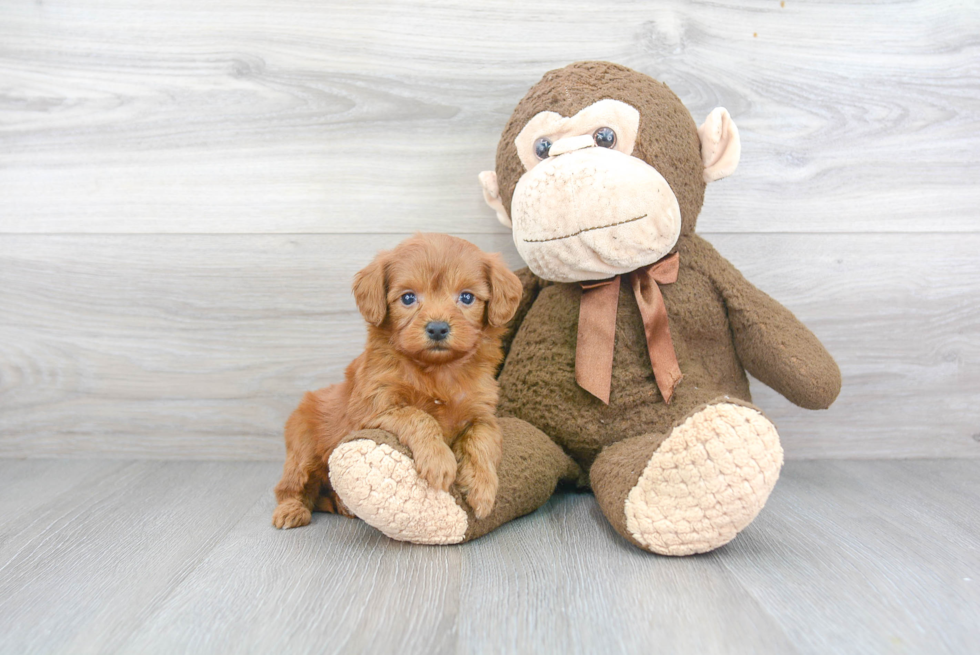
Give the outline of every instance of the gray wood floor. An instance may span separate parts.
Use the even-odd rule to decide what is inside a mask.
[[[778,653],[971,653],[980,649],[980,483],[977,460],[790,461],[764,513],[734,543],[709,555],[679,559],[660,558],[630,547],[608,527],[591,495],[560,495],[536,513],[471,544],[457,547],[421,547],[392,542],[360,522],[317,513],[309,528],[278,533],[269,525],[278,463],[91,460],[0,460],[0,653],[269,653],[611,653],[615,652]]]

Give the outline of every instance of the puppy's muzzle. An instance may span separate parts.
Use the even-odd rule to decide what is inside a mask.
[[[443,321],[433,321],[426,324],[425,331],[429,339],[437,342],[445,340],[449,335],[450,331],[450,327],[448,323]]]

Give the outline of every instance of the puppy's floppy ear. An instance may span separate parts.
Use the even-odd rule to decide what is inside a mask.
[[[388,257],[388,252],[382,252],[366,267],[355,275],[352,289],[358,309],[367,322],[375,326],[380,326],[387,314],[387,295],[386,272]]]
[[[495,327],[501,327],[511,320],[516,312],[523,293],[523,288],[519,279],[505,264],[498,253],[489,253],[484,255],[485,264],[490,290],[490,295],[487,305],[487,317],[489,325]]]

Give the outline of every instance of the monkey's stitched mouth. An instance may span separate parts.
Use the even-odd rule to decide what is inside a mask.
[[[581,229],[573,233],[562,236],[540,239],[524,239],[524,242],[529,243],[540,243],[554,241],[574,237],[586,232],[618,226],[634,222],[647,217],[647,213],[638,217],[600,226],[590,227]]]

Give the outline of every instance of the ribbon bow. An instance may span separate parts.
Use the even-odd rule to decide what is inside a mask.
[[[666,403],[670,403],[674,391],[682,376],[677,360],[670,333],[667,312],[659,285],[676,282],[679,268],[679,255],[674,253],[650,265],[624,275],[601,281],[581,283],[582,290],[577,339],[575,373],[577,383],[584,389],[608,405],[610,394],[617,308],[621,276],[629,278],[643,321],[650,360],[658,387]]]

